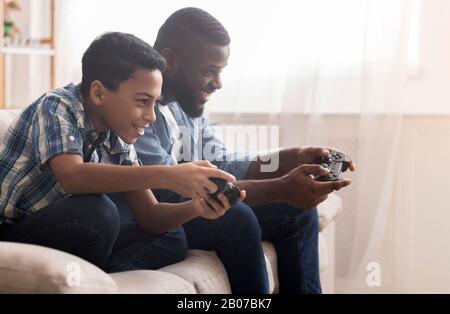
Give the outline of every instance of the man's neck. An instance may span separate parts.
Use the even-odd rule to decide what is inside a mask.
[[[170,90],[169,90],[163,85],[162,95],[163,95],[161,103],[163,105],[167,105],[169,103],[176,101],[176,98]]]

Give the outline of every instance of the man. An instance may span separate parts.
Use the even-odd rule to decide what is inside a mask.
[[[98,266],[111,271],[120,270],[132,262],[140,268],[153,269],[161,267],[142,252],[164,233],[178,227],[193,218],[201,216],[210,219],[222,216],[230,206],[223,194],[218,196],[222,204],[211,199],[205,192],[205,188],[211,191],[218,188],[207,178],[217,176],[227,180],[234,180],[232,176],[205,163],[199,164],[189,163],[177,166],[140,166],[133,144],[144,133],[144,129],[155,120],[154,105],[161,95],[162,72],[166,63],[159,53],[143,41],[133,35],[115,32],[102,35],[92,42],[83,57],[83,76],[81,84],[67,86],[47,93],[23,110],[19,118],[8,130],[0,150],[0,239],[5,241],[29,243],[55,248],[78,256]],[[121,227],[117,208],[105,193],[123,192],[137,219]],[[185,196],[194,196],[193,200],[177,204],[158,203],[149,188],[171,188]],[[164,254],[167,261],[176,262],[184,258],[184,240],[177,241],[177,234],[172,232],[166,236],[178,250],[164,251],[164,242],[160,242],[160,255]],[[194,197],[202,193],[205,197]]]
[[[136,144],[138,155],[144,164],[177,164],[177,153],[183,154],[183,161],[208,159],[204,155],[204,146],[208,145],[214,156],[210,161],[222,169],[235,175],[238,180],[235,185],[247,191],[246,202],[234,206],[223,216],[213,221],[197,218],[183,225],[189,248],[215,250],[226,268],[233,293],[268,293],[268,284],[261,240],[272,241],[278,254],[278,270],[281,293],[321,293],[318,263],[318,224],[316,206],[325,200],[328,194],[350,184],[350,180],[331,182],[318,182],[311,177],[328,174],[327,170],[314,163],[320,158],[329,154],[327,149],[307,147],[287,149],[279,152],[279,168],[274,172],[261,172],[262,159],[241,161],[229,161],[223,156],[228,156],[225,146],[216,138],[203,115],[204,107],[211,94],[222,87],[220,73],[227,64],[230,51],[230,38],[222,24],[205,11],[195,8],[184,8],[172,14],[161,27],[154,46],[166,59],[167,67],[164,73],[163,100],[156,110],[157,120]],[[160,191],[157,195],[161,201],[181,201],[180,197],[168,191]],[[183,141],[182,151],[178,152],[178,141]],[[353,172],[355,166],[353,161],[350,168]],[[178,134],[183,130],[183,137]]]

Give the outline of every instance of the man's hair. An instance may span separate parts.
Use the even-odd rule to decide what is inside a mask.
[[[202,39],[204,42],[214,44],[221,46],[228,46],[230,43],[230,38],[228,32],[224,27],[217,19],[207,12],[198,8],[188,7],[174,12],[164,23],[159,30],[154,46],[159,52],[164,48],[176,49],[181,40],[192,37],[193,36]]]
[[[108,89],[112,91],[116,91],[120,83],[127,80],[138,70],[158,70],[163,72],[166,64],[164,58],[154,49],[148,44],[142,40],[131,34],[116,32],[109,32],[101,35],[94,40],[85,52],[82,59],[82,74],[81,91],[83,96],[88,96],[91,84],[95,80],[99,80]]]

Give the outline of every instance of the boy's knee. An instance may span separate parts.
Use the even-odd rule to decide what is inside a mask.
[[[185,259],[188,253],[188,242],[183,228],[181,227],[168,231],[164,236],[164,241],[169,253],[171,254],[169,264],[177,263]]]
[[[81,201],[80,208],[82,212],[81,214],[85,218],[79,218],[84,220],[86,219],[90,220],[90,224],[95,227],[97,231],[102,233],[104,235],[110,235],[114,238],[116,237],[120,229],[120,219],[117,207],[108,197],[102,194],[94,195],[84,195],[80,197]]]

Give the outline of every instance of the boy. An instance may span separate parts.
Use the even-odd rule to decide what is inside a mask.
[[[83,56],[82,65],[83,76],[81,84],[76,86],[72,84],[45,94],[25,109],[8,130],[0,150],[0,240],[22,242],[46,246],[71,253],[109,271],[120,270],[127,267],[131,260],[141,268],[150,269],[160,267],[149,255],[138,255],[149,245],[165,233],[198,216],[214,219],[223,215],[230,205],[224,195],[219,195],[220,204],[207,195],[218,190],[209,177],[218,177],[234,182],[234,177],[216,168],[207,162],[189,163],[177,166],[141,166],[132,143],[145,134],[145,130],[155,119],[154,105],[161,95],[162,77],[165,61],[154,49],[138,38],[130,34],[114,32],[104,34],[93,41]],[[117,207],[104,193],[123,192],[137,219],[121,228]],[[149,188],[167,188],[194,199],[180,204],[165,204],[157,202]],[[160,253],[167,255],[168,261],[177,262],[185,257],[176,250],[166,250],[162,248]],[[176,238],[175,232],[169,236]]]

